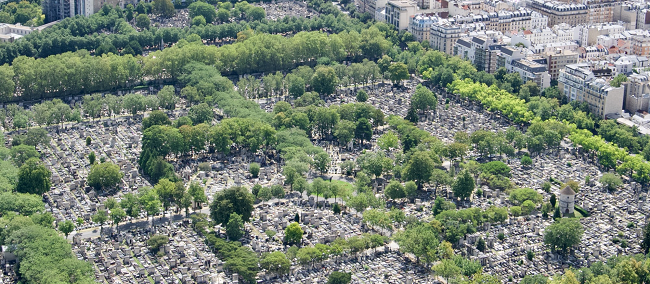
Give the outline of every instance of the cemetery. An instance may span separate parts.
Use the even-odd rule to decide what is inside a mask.
[[[19,59],[11,72],[12,87],[25,102],[1,105],[4,143],[0,149],[0,283],[45,283],[45,277],[63,284],[78,279],[103,283],[406,283],[529,283],[533,276],[552,284],[580,272],[584,284],[589,267],[609,267],[598,276],[612,277],[610,283],[623,283],[624,266],[647,267],[644,256],[650,248],[648,165],[641,151],[620,147],[597,134],[605,124],[582,110],[586,107],[547,98],[533,82],[510,84],[509,77],[479,71],[467,61],[432,50],[383,24],[368,24],[354,18],[351,29],[322,27],[300,33],[276,27],[289,16],[317,21],[323,11],[332,8],[341,14],[341,3],[272,1],[249,4],[195,2],[166,16],[158,6],[147,24],[128,22],[142,31],[153,26],[184,34],[169,42],[146,46],[145,56],[69,53],[55,60],[86,63],[90,87],[57,82],[57,73],[42,84],[27,85],[29,69],[44,61]],[[237,34],[203,37],[185,32],[211,30]],[[518,98],[516,88],[537,91],[526,99]],[[345,15],[327,18],[345,27]],[[110,69],[109,79],[92,77]],[[199,5],[210,6],[204,18]],[[94,63],[105,64],[106,69],[94,68]],[[141,2],[135,10],[151,7]],[[349,280],[335,282],[336,274]],[[34,257],[50,253],[52,259]]]

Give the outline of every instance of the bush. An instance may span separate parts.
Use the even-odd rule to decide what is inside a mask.
[[[532,165],[533,161],[532,160],[529,156],[523,156],[520,161],[523,166],[528,166]]]
[[[576,205],[574,205],[574,210],[578,212],[584,217],[589,217],[590,215],[591,214],[584,209]]]
[[[504,233],[499,233],[497,236],[497,238],[501,241],[502,241],[506,238],[505,237]]]
[[[253,178],[257,178],[259,174],[260,170],[260,165],[257,163],[251,163],[249,167],[249,171],[253,177]]]
[[[206,162],[201,162],[203,163],[199,163],[198,167],[200,171],[209,172],[212,170],[211,166],[210,164]]]
[[[514,206],[510,207],[510,212],[513,216],[517,217],[522,215],[522,210],[520,206]]]

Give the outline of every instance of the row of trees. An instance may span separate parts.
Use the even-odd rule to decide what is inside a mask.
[[[15,193],[0,193],[0,212],[2,216],[0,220],[0,245],[8,245],[8,250],[15,254],[20,264],[17,273],[21,281],[33,283],[52,281],[62,283],[70,283],[72,278],[77,283],[89,283],[94,281],[94,270],[90,264],[77,259],[72,252],[70,244],[54,228],[54,217],[49,213],[45,213],[42,198],[38,195]],[[66,235],[74,229],[74,225],[70,220],[59,224],[59,231]]]

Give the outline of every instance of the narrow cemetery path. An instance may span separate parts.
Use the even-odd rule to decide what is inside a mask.
[[[120,232],[138,228],[144,228],[150,226],[151,222],[150,218],[141,218],[135,220],[124,222],[119,225],[119,230]],[[72,232],[67,239],[72,240],[73,236],[79,235],[83,238],[95,238],[100,236],[100,227],[91,227],[83,230]],[[157,216],[154,221],[154,224],[168,223],[170,219],[169,213],[164,216]],[[175,214],[171,215],[171,221],[178,221],[182,220],[186,218],[184,211],[183,209],[180,214]],[[205,207],[200,210],[196,211],[191,211],[190,215],[198,213],[210,214],[209,207]]]

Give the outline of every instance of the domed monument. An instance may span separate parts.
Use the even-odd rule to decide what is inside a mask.
[[[560,211],[564,217],[565,216],[574,213],[575,197],[576,193],[574,192],[572,188],[567,185],[560,191],[559,206]]]

